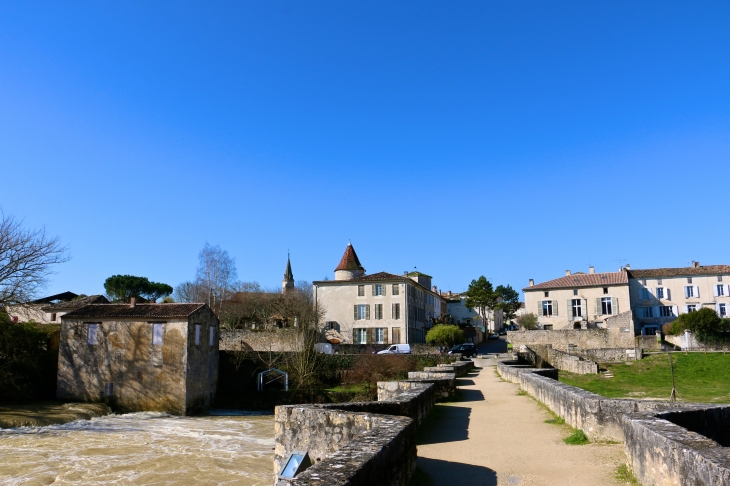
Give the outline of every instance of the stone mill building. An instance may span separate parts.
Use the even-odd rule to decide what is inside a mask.
[[[181,415],[187,415],[208,409],[213,402],[218,376],[219,320],[207,305],[198,303],[136,304],[132,298],[132,304],[96,304],[88,305],[62,316],[62,320],[57,387],[57,399],[69,401],[109,402],[118,411],[160,411]]]

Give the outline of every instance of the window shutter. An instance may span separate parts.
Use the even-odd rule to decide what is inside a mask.
[[[371,344],[375,343],[375,328],[368,328],[366,331],[366,344]]]
[[[671,300],[671,290],[669,288],[665,288],[665,296],[666,300],[672,301]]]
[[[366,312],[365,319],[368,320],[370,319],[370,304],[367,304],[366,307]]]
[[[675,317],[679,315],[678,306],[674,305],[676,306],[672,306],[671,305],[673,314]]]
[[[558,304],[557,300],[553,300],[555,301],[552,301],[553,311],[553,316],[558,316]]]
[[[614,297],[613,299],[612,297],[612,314],[615,315],[619,314],[619,305],[618,298]]]
[[[357,337],[358,330],[357,328],[353,328],[353,336],[352,343],[354,344],[358,344],[358,335]]]
[[[354,305],[354,320],[358,320],[358,305]]]
[[[684,289],[685,293],[685,298],[689,298],[689,287],[687,286],[686,285]]]
[[[376,295],[376,286],[374,283],[371,287],[373,297],[374,296]]]
[[[600,298],[596,298],[596,315],[602,315],[602,311],[601,298],[599,297]]]
[[[543,316],[543,310],[542,301],[538,301],[538,310],[537,315],[539,316]]]
[[[695,293],[694,297],[698,298],[700,297],[699,286],[695,286]]]
[[[566,311],[569,318],[575,317],[573,314],[572,301],[571,299],[568,299],[567,304],[567,308],[566,306],[567,311]]]
[[[730,285],[725,285],[725,296],[730,296]]]
[[[382,287],[382,294],[384,297],[387,293],[387,284],[383,284]]]
[[[717,297],[718,295],[718,287],[720,286],[716,285],[713,285],[714,296]]]
[[[717,314],[718,314],[719,317],[720,313],[720,305],[719,303],[714,306],[716,306],[716,310],[715,308]]]
[[[688,313],[688,307],[689,306],[685,305],[683,307],[683,313],[686,313],[684,314]]]
[[[388,344],[388,328],[386,327],[387,328],[383,328],[383,344]]]

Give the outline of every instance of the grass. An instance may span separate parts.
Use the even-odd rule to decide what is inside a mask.
[[[664,353],[649,356],[641,360],[621,363],[607,363],[601,365],[613,373],[614,378],[607,378],[602,375],[580,375],[561,371],[558,378],[561,382],[584,389],[609,398],[648,398],[668,400],[671,390],[671,376],[668,356]],[[674,365],[676,389],[684,400],[690,402],[719,403],[730,403],[730,354],[711,353],[707,354],[685,354],[678,352],[672,354]]]
[[[615,475],[615,478],[623,483],[628,484],[632,486],[640,486],[640,484],[634,475],[631,471],[626,464],[621,464],[618,468]]]
[[[582,430],[577,429],[569,436],[564,439],[564,442],[569,445],[580,445],[589,444],[590,441]]]
[[[517,391],[517,395],[520,396],[527,396],[528,394],[525,390],[521,389],[520,389]]]
[[[334,392],[357,393],[365,393],[367,390],[367,384],[354,384],[352,385],[340,385],[333,387],[324,389],[325,391]]]

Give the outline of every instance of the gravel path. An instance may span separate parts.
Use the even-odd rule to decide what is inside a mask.
[[[418,450],[418,465],[431,476],[435,485],[458,486],[462,485],[487,486],[578,485],[599,486],[620,484],[613,477],[619,465],[626,462],[622,444],[593,444],[574,446],[565,444],[562,439],[570,433],[568,427],[544,423],[551,416],[527,396],[517,395],[518,386],[501,380],[497,375],[494,366],[487,366],[460,380],[462,401],[437,406],[419,431]]]

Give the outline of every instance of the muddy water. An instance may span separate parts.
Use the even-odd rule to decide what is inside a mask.
[[[177,417],[151,412],[107,416],[42,427],[25,427],[0,430],[0,485],[93,485],[108,484],[131,485],[178,485],[191,484],[270,485],[273,475],[274,415],[220,411],[206,417]]]

